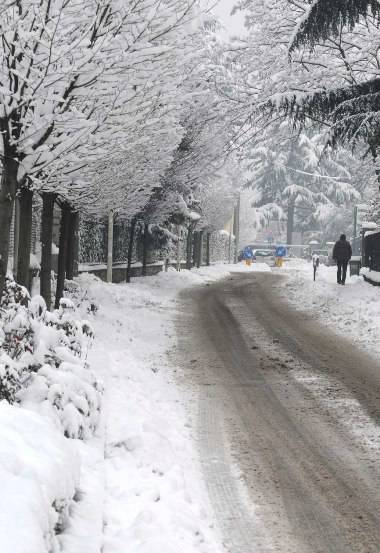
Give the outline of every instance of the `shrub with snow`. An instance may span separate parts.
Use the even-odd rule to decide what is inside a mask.
[[[42,297],[36,295],[31,299],[25,289],[17,285],[11,278],[7,278],[5,291],[0,307],[0,475],[2,486],[0,501],[0,527],[1,551],[27,551],[31,553],[58,553],[61,549],[59,535],[67,526],[73,504],[78,498],[80,464],[75,442],[66,438],[87,439],[94,433],[98,423],[102,388],[87,364],[87,351],[93,341],[93,332],[89,323],[79,317],[73,301],[63,298],[58,309],[50,314]],[[15,529],[15,520],[22,521]]]
[[[3,353],[0,356],[0,401],[5,400],[9,402],[9,403],[13,403],[15,399],[17,391],[20,389],[20,375],[15,364],[11,358],[7,354]]]
[[[30,409],[46,414],[61,428],[67,437],[84,439],[90,437],[96,429],[100,412],[102,387],[86,363],[87,353],[93,339],[93,333],[90,323],[84,320],[79,320],[74,304],[70,299],[62,298],[59,309],[51,313],[47,311],[45,302],[41,296],[34,296],[27,306],[19,302],[26,300],[24,290],[8,278],[5,299],[0,315],[0,399],[5,399],[10,403],[19,402]]]
[[[98,302],[95,297],[90,293],[88,284],[91,284],[91,282],[100,280],[96,276],[88,274],[83,280],[83,274],[75,280],[65,280],[65,290],[72,300],[77,308],[83,313],[95,315],[99,308]]]

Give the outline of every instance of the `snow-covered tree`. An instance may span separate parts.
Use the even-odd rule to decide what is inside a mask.
[[[10,223],[14,199],[18,189],[23,186],[30,186],[30,179],[57,157],[68,150],[91,125],[87,115],[75,99],[82,93],[85,99],[91,86],[103,72],[104,65],[110,52],[111,36],[118,32],[120,24],[119,16],[112,9],[111,2],[90,0],[83,2],[56,0],[38,3],[31,0],[21,0],[7,6],[2,12],[0,27],[1,38],[0,51],[0,125],[2,141],[2,172],[0,194],[0,218],[2,222],[0,237],[0,295],[3,289],[8,257]]]
[[[369,74],[378,75],[378,30],[376,26],[376,14],[369,11],[365,20],[361,18],[362,8],[357,9],[352,21],[358,21],[355,27],[349,23],[346,28],[340,27],[338,34],[333,34],[324,41],[314,41],[312,51],[309,47],[293,49],[289,58],[289,48],[307,15],[319,2],[283,0],[243,0],[235,7],[245,13],[246,33],[241,38],[220,47],[223,62],[217,76],[217,86],[229,104],[236,131],[229,148],[237,150],[253,187],[254,203],[259,206],[262,221],[285,216],[284,211],[293,205],[303,206],[309,215],[299,218],[306,224],[308,219],[316,223],[337,205],[343,206],[357,197],[368,179],[367,162],[359,159],[365,153],[359,148],[356,160],[349,151],[338,144],[352,138],[357,138],[355,124],[363,122],[363,132],[376,128],[369,120],[374,116],[374,111],[369,115],[364,108],[356,121],[348,107],[347,120],[352,119],[352,127],[340,123],[342,112],[336,111],[336,124],[328,115],[328,93],[333,103],[335,91],[364,86]],[[302,132],[283,123],[284,117],[290,114],[302,122]],[[306,111],[310,97],[315,99],[315,110]],[[344,10],[338,1],[330,11]],[[305,98],[305,111],[301,106]],[[369,125],[365,129],[365,118]]]
[[[93,183],[88,171],[82,171],[89,166],[95,169],[95,160],[109,160],[117,145],[120,159],[129,155],[119,145],[130,143],[137,153],[142,151],[141,142],[148,148],[148,138],[156,121],[157,134],[161,130],[157,113],[159,108],[170,115],[172,108],[168,99],[178,84],[178,78],[172,76],[176,71],[176,63],[182,59],[176,52],[177,47],[182,52],[181,41],[184,37],[184,29],[191,35],[193,22],[199,12],[195,2],[173,0],[165,3],[142,1],[137,4],[115,0],[88,0],[84,2],[61,0],[38,3],[31,0],[23,0],[11,5],[3,11],[2,42],[0,50],[0,76],[3,111],[0,121],[4,130],[2,134],[4,155],[0,199],[0,216],[6,223],[1,234],[0,247],[1,252],[0,289],[6,271],[10,217],[15,195],[18,189],[39,189],[59,194],[70,202],[81,200],[83,189],[92,186],[92,198],[100,196],[94,192],[98,183]],[[137,134],[131,141],[131,130]],[[119,179],[129,176],[119,174]],[[142,126],[145,131],[139,136]]]
[[[281,112],[291,116],[296,123],[303,127],[314,124],[327,127],[326,142],[334,148],[341,144],[349,143],[354,146],[363,141],[372,155],[376,157],[379,140],[379,71],[378,46],[380,35],[378,24],[378,2],[334,2],[328,7],[324,1],[294,3],[289,1],[295,8],[296,20],[289,43],[289,51],[292,57],[292,68],[297,63],[301,69],[297,78],[300,83],[307,75],[306,87],[298,87],[290,86],[288,92],[281,98],[271,99],[270,103]],[[292,69],[293,77],[297,73]],[[320,82],[316,82],[316,76]]]
[[[251,149],[245,148],[245,166],[249,176],[248,185],[254,192],[253,205],[257,206],[256,218],[263,226],[271,219],[288,219],[288,242],[292,241],[291,236],[295,223],[302,227],[318,224],[329,210],[338,205],[343,206],[360,197],[351,176],[347,162],[349,158],[348,152],[343,160],[333,153],[322,155],[324,146],[320,136],[303,134],[294,136],[286,122],[273,128],[251,145]]]

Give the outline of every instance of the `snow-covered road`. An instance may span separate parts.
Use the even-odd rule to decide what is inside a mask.
[[[345,288],[334,285],[334,272],[328,268],[326,278],[316,285],[309,283],[306,265],[304,278],[298,270],[287,275],[280,271],[262,274],[233,274],[225,281],[181,294],[183,305],[177,327],[179,343],[175,361],[182,364],[181,379],[187,392],[187,409],[197,422],[195,434],[210,497],[228,549],[232,553],[265,553],[274,551],[288,553],[378,553],[380,540],[379,504],[380,500],[379,431],[380,364],[352,345],[352,341],[333,333],[329,328],[336,326],[339,314],[327,323],[331,311],[325,311],[325,325],[321,324],[313,308],[303,310],[313,289],[314,302],[317,306],[326,293],[330,295],[332,313],[342,304],[340,316],[343,321],[349,316],[349,297],[356,296],[348,291],[362,285],[359,279]],[[362,288],[363,296],[374,300],[372,288]],[[299,296],[298,310],[288,305]]]

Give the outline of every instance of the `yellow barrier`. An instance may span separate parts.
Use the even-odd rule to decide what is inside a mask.
[[[275,265],[278,267],[282,267],[283,263],[283,258],[281,257],[277,257],[275,261]]]

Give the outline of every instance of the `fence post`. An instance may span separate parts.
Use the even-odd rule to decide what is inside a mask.
[[[67,257],[70,217],[70,205],[65,203],[61,207],[61,215],[60,230],[59,245],[58,268],[57,282],[55,302],[55,308],[58,309],[60,305],[60,300],[63,296],[66,273],[67,262],[66,261]]]

